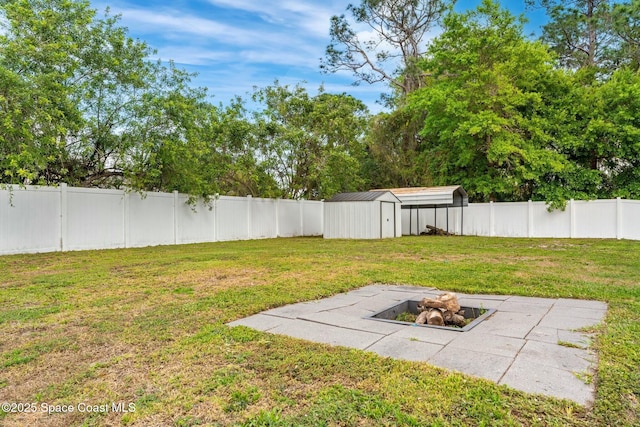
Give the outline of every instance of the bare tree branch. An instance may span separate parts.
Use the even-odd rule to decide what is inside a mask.
[[[421,75],[413,69],[413,64],[426,52],[426,44],[423,40],[428,31],[436,26],[449,6],[454,4],[455,0],[363,0],[359,6],[351,4],[346,9],[351,13],[354,24],[364,24],[373,31],[374,39],[366,41],[360,39],[345,15],[331,17],[331,43],[327,46],[325,58],[321,62],[321,70],[331,73],[343,70],[350,70],[357,79],[356,84],[362,82],[371,83],[385,82],[405,95],[422,86]]]

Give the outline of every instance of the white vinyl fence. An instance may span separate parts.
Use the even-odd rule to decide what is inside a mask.
[[[186,204],[187,196],[179,193],[147,193],[144,198],[138,194],[115,190],[92,189],[68,187],[64,184],[57,187],[32,187],[0,190],[0,254],[5,254],[134,247],[174,244],[285,237],[323,235],[323,204],[318,201],[301,201],[221,196],[208,206],[199,203],[194,210]]]
[[[212,202],[211,206],[197,205],[194,210],[185,203],[188,196],[176,193],[147,193],[145,197],[124,191],[66,187],[63,183],[60,187],[36,187],[0,189],[0,254],[7,254],[114,248],[300,236],[319,236],[323,234],[323,203],[318,201],[301,201],[222,196]],[[640,240],[640,200],[613,200],[569,201],[565,210],[548,212],[545,202],[493,203],[471,204],[462,211],[458,208],[413,210],[410,219],[408,210],[402,210],[402,231],[404,235],[423,232],[427,224],[465,235],[515,237],[587,238],[612,238]]]
[[[569,201],[564,211],[556,210],[549,212],[545,202],[484,203],[475,203],[465,207],[463,213],[459,207],[446,209],[427,209],[413,210],[410,222],[408,209],[402,211],[403,235],[416,234],[420,231],[424,231],[427,224],[446,229],[457,234],[484,236],[515,237],[586,238],[610,238],[640,240],[640,200],[611,199],[613,200]]]

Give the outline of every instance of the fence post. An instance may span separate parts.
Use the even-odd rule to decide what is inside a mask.
[[[495,236],[495,219],[494,202],[490,200],[490,221],[489,236],[491,237]]]
[[[303,198],[298,200],[299,205],[299,209],[300,227],[300,236],[304,236],[304,202]]]
[[[218,223],[219,219],[218,210],[218,203],[219,197],[217,194],[215,198],[213,201],[213,219],[214,225],[213,223],[214,231],[214,242],[220,241],[219,240],[219,236]]]
[[[247,239],[251,239],[252,233],[252,195],[247,195]]]
[[[129,213],[130,195],[128,191],[124,189],[123,194],[123,239],[124,247],[128,249],[130,242],[130,234]]]
[[[68,249],[68,227],[67,223],[68,215],[68,204],[67,183],[61,183],[59,187],[60,195],[60,244],[59,242],[60,251],[64,251]]]
[[[279,222],[280,200],[279,198],[275,200],[275,236],[276,238],[280,237]]]
[[[396,211],[397,212],[393,214],[397,216],[396,229],[395,233],[395,237],[402,237],[402,222],[401,216],[400,205],[398,205]],[[321,219],[320,220],[322,235],[324,235],[325,226],[324,199],[321,200],[322,204],[320,206],[320,215]],[[401,230],[398,234],[398,227]]]
[[[575,210],[574,199],[570,199],[569,204],[570,225],[570,238],[575,238]]]
[[[533,205],[532,200],[528,200],[528,211],[527,234],[528,238],[532,238],[534,234],[533,210]]]
[[[623,238],[623,233],[622,212],[622,202],[620,197],[616,197],[616,238],[619,240]]]
[[[174,190],[173,193],[173,243],[174,245],[178,243],[178,210],[179,198],[179,194],[177,190]]]

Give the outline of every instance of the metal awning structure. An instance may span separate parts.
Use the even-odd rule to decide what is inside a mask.
[[[343,193],[339,193],[335,195],[330,199],[324,201],[328,203],[335,202],[341,202],[362,201],[367,202],[379,200],[383,201],[396,203],[401,202],[391,191],[387,190],[382,190],[375,192],[359,192]]]
[[[446,227],[448,233],[449,225],[448,207],[457,207],[461,208],[461,224],[460,229],[462,234],[463,227],[464,207],[468,206],[468,195],[462,186],[456,185],[452,186],[428,187],[418,187],[387,189],[382,189],[370,190],[373,192],[390,192],[398,198],[401,202],[401,209],[410,209],[410,235],[412,231],[412,210],[416,210],[417,227],[418,231],[420,227],[419,220],[419,210],[431,208],[434,209],[436,221],[437,219],[437,209],[444,207],[447,211],[446,217],[447,221]]]
[[[415,208],[418,207],[422,208],[459,207],[468,206],[468,196],[465,190],[460,186],[443,186],[439,187],[420,187],[370,190],[373,191],[388,191],[392,193],[401,201],[403,209]]]

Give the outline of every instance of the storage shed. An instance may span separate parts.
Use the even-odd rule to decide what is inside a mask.
[[[402,235],[400,200],[389,191],[341,193],[324,202],[324,238],[367,239],[373,239],[399,237]]]
[[[452,186],[403,188],[372,190],[372,192],[392,192],[401,202],[401,209],[402,235],[416,235],[425,231],[427,225],[431,225],[456,234],[463,234],[464,220],[464,207],[468,207],[468,195],[461,185]]]

